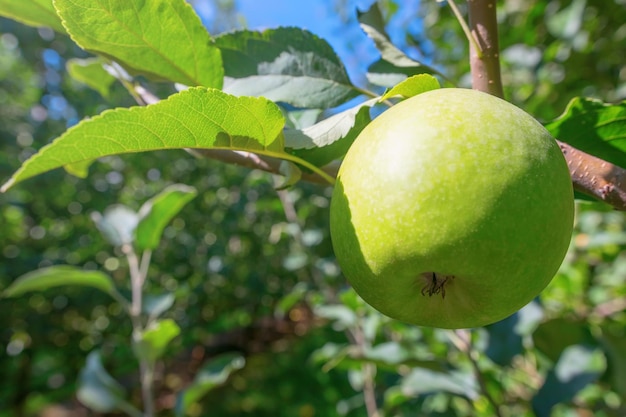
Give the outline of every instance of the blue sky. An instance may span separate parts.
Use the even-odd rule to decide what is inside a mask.
[[[236,0],[237,10],[243,19],[247,28],[260,30],[282,26],[297,26],[309,30],[325,40],[330,44],[346,66],[351,79],[358,84],[364,81],[363,77],[369,64],[378,59],[379,55],[373,44],[361,30],[356,19],[356,9],[366,10],[376,0],[346,0],[341,11],[346,19],[342,18],[334,8],[335,4],[341,2],[333,0]],[[390,36],[402,46],[403,39],[403,31],[406,27],[405,22],[414,15],[418,7],[419,0],[404,0],[399,2],[400,8],[394,20],[398,24],[389,26]],[[211,19],[210,0],[196,0],[195,5],[202,18]],[[394,26],[400,30],[394,32]]]

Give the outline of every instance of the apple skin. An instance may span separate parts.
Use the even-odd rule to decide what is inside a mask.
[[[573,188],[567,164],[554,138],[533,117],[506,101],[474,90],[447,88],[423,93],[395,105],[371,122],[353,143],[340,168],[330,207],[330,230],[334,251],[344,274],[359,295],[368,303],[389,317],[417,325],[444,328],[470,328],[483,326],[508,317],[536,297],[549,283],[562,263],[571,239],[574,214]]]

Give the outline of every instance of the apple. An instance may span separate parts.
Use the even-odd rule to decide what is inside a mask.
[[[556,141],[533,117],[502,99],[475,90],[446,88],[420,94],[397,104],[372,121],[361,133],[349,150],[340,168],[330,207],[330,229],[333,248],[343,273],[359,295],[368,303],[387,316],[416,325],[444,328],[469,328],[483,326],[508,317],[536,297],[549,283],[562,263],[571,239],[574,213],[573,189],[567,165]]]

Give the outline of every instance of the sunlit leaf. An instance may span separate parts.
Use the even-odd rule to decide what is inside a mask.
[[[98,271],[90,271],[71,266],[50,266],[52,267],[43,268],[30,272],[21,276],[11,283],[4,291],[2,296],[7,297],[18,297],[28,292],[37,291],[43,291],[47,289],[61,286],[72,285],[84,286],[98,289],[104,292],[112,295],[115,291],[114,283],[108,275]]]
[[[622,167],[626,167],[626,101],[615,104],[607,104],[595,99],[578,97],[571,100],[563,114],[553,121],[545,125],[552,135],[558,139],[571,145],[576,148]]]
[[[428,91],[440,88],[440,85],[436,78],[427,74],[422,74],[418,75],[412,76],[403,81],[392,88],[383,95],[380,100],[385,100],[396,96],[400,96],[404,98],[409,98]]]
[[[358,12],[358,19],[362,29],[374,42],[377,49],[381,54],[381,60],[376,62],[369,67],[367,77],[369,82],[386,87],[392,87],[405,79],[409,76],[426,73],[431,74],[438,74],[436,70],[417,61],[409,57],[392,43],[388,35],[385,30],[385,23],[378,5],[375,1],[370,8],[363,12]]]
[[[357,321],[357,317],[356,313],[347,307],[342,305],[322,305],[315,308],[315,315],[319,317],[331,320],[335,328],[343,330],[351,327],[355,325]]]
[[[286,147],[292,149],[294,154],[318,166],[323,166],[345,154],[360,132],[371,120],[369,109],[378,102],[378,99],[371,99],[356,106],[336,114],[313,125],[303,129],[287,129],[284,133]]]
[[[291,27],[285,27],[258,32],[245,30],[225,34],[215,38],[215,44],[222,52],[226,78],[224,91],[237,95],[263,96],[274,101],[288,103],[297,107],[327,108],[336,106],[359,94],[350,81],[343,64],[326,41],[303,29]]]
[[[62,24],[61,20],[54,9],[52,0],[0,0],[0,15],[20,22],[29,26],[42,27],[49,27],[60,33],[65,33],[65,29]]]
[[[402,388],[406,395],[413,396],[417,396],[421,394],[433,393],[442,391],[458,395],[464,396],[470,399],[475,399],[479,397],[478,385],[473,373],[456,371],[440,372],[428,369],[416,368],[411,371],[402,381]]]
[[[100,93],[103,97],[107,98],[109,95],[111,87],[116,80],[111,74],[107,72],[103,66],[103,60],[99,58],[95,58],[81,59],[75,58],[68,61],[66,65],[68,73],[76,80],[87,85]]]
[[[154,322],[146,329],[137,336],[133,348],[138,358],[141,358],[153,363],[161,357],[164,353],[171,340],[180,334],[180,327],[171,319],[166,319]]]
[[[187,186],[183,184],[175,184],[169,186],[152,198],[144,203],[139,211],[139,222],[135,231],[135,241],[136,245],[140,250],[155,249],[159,244],[163,231],[168,223],[175,217],[184,206],[196,196],[197,192],[195,188]]]
[[[99,116],[86,120],[71,128],[28,160],[22,166],[0,190],[5,191],[17,182],[68,164],[92,160],[104,156],[144,151],[189,148],[215,148],[244,150],[280,156],[283,150],[283,141],[281,131],[284,125],[284,119],[278,107],[273,103],[263,98],[230,96],[218,90],[197,87],[183,91],[155,104],[143,107],[123,108],[106,111]]]
[[[202,367],[194,379],[193,383],[178,395],[175,411],[177,417],[185,416],[190,406],[198,401],[205,395],[213,389],[225,383],[230,375],[234,372],[244,367],[245,363],[245,359],[242,355],[235,353],[227,353],[214,358]]]
[[[72,39],[83,49],[108,57],[122,64],[132,72],[144,75],[157,80],[166,80],[192,86],[200,86],[220,88],[224,79],[220,51],[210,44],[210,36],[191,6],[183,0],[110,0],[105,2],[98,0],[55,0],[54,5]]]

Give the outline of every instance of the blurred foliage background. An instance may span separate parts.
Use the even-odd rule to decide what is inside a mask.
[[[58,170],[31,180],[0,196],[0,290],[23,273],[50,265],[67,264],[108,271],[122,288],[128,281],[123,258],[100,236],[89,215],[118,202],[136,208],[171,182],[194,186],[200,193],[166,229],[164,241],[153,256],[147,293],[174,293],[176,306],[167,314],[184,329],[158,372],[158,405],[165,417],[180,391],[205,361],[223,352],[241,352],[246,358],[246,366],[189,411],[190,415],[321,416],[445,416],[494,416],[493,403],[500,404],[501,415],[626,416],[626,236],[624,215],[598,203],[580,203],[570,252],[557,277],[536,301],[511,318],[484,329],[456,332],[412,327],[384,318],[364,305],[351,293],[334,260],[327,227],[330,188],[303,182],[286,191],[275,191],[275,178],[268,174],[195,158],[181,151],[147,153],[108,158],[93,166],[87,179],[78,179]],[[128,343],[131,328],[117,303],[95,290],[67,287],[0,301],[0,416],[96,416],[75,400],[76,377],[89,351],[100,347],[108,371],[130,388],[136,387],[136,365]],[[626,2],[622,0],[499,1],[501,57],[507,98],[545,122],[559,115],[573,96],[592,96],[612,103],[626,98]],[[112,107],[135,105],[122,86],[114,85],[105,97],[72,79],[66,71],[67,58],[87,56],[69,40],[47,29],[34,29],[0,18],[0,178],[7,179],[25,159],[77,121]],[[435,66],[460,85],[469,85],[467,47],[462,32],[446,4],[433,1],[410,2],[380,1],[394,42],[416,59]],[[358,61],[360,45],[371,41],[358,34],[354,2],[337,0],[324,3],[337,19],[331,23],[346,32],[345,45]],[[195,0],[215,12],[206,23],[212,33],[246,26],[245,18],[238,13],[237,1]]]

